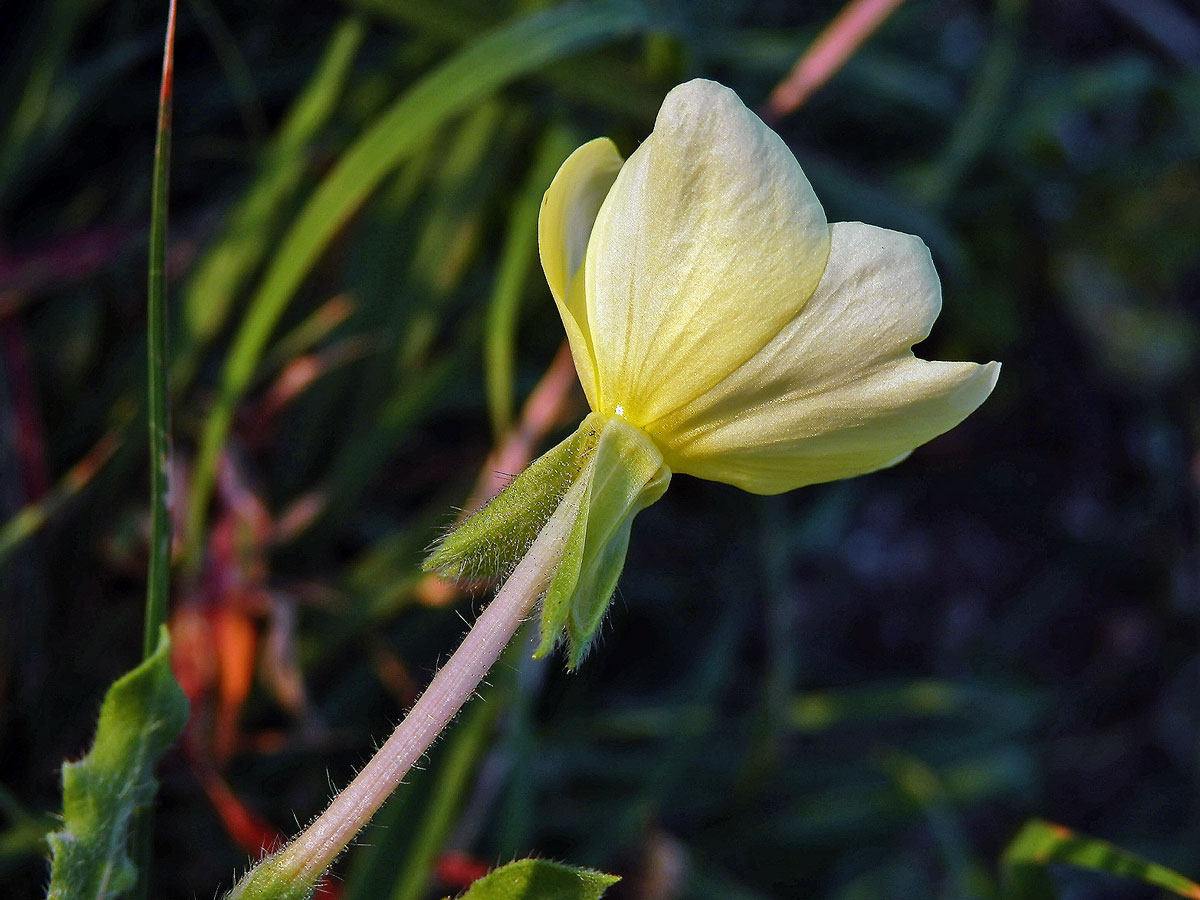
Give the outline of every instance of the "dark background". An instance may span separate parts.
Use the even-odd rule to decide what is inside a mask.
[[[1200,12],[1186,0],[998,3],[911,0],[801,109],[778,122],[834,221],[857,219],[922,235],[943,274],[944,310],[922,356],[1005,363],[995,394],[961,426],[888,472],[766,499],[682,477],[636,522],[629,561],[600,645],[577,674],[512,653],[495,676],[491,699],[466,716],[340,866],[344,898],[441,896],[461,888],[462,869],[535,853],[626,875],[619,898],[992,898],[1001,852],[1027,818],[1043,816],[1200,877],[1200,562],[1197,356],[1200,345]],[[362,761],[452,647],[482,596],[437,607],[419,581],[420,553],[463,503],[492,443],[481,346],[496,330],[488,314],[515,207],[550,129],[570,145],[606,133],[628,154],[649,131],[664,92],[695,74],[722,80],[758,109],[840,4],[778,2],[652,3],[653,31],[605,41],[539,68],[443,124],[345,226],[290,304],[236,421],[199,581],[180,579],[173,601],[177,653],[195,711],[188,737],[163,765],[154,897],[211,897],[269,828],[291,833]],[[6,897],[37,897],[46,880],[42,837],[59,805],[58,764],[85,752],[103,689],[140,654],[148,478],[141,420],[149,179],[165,4],[65,1],[7,10],[0,50],[0,512],[0,875]],[[180,4],[169,260],[177,355],[195,364],[175,379],[176,483],[183,487],[232,339],[283,233],[325,173],[395,98],[465,44],[546,4],[356,0],[343,4],[192,2]],[[271,141],[341,23],[362,12],[365,32],[342,92],[290,158],[297,178],[254,230],[228,238],[231,214],[280,167]],[[533,255],[526,253],[515,361],[518,403],[545,371],[563,335]],[[218,309],[196,276],[222,239],[260,254],[203,337],[186,327],[188,311]],[[1153,898],[1149,888],[1069,870],[1057,874],[1063,898]],[[297,332],[310,313],[343,294],[347,312]],[[319,377],[284,397],[280,378],[311,363]]]

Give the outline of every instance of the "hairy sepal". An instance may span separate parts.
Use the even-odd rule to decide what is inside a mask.
[[[587,467],[595,453],[604,419],[591,413],[572,435],[535,461],[490,502],[444,536],[424,562],[423,569],[451,578],[502,578],[507,576],[525,554],[541,529],[550,518],[570,487]]]
[[[654,441],[617,415],[605,421],[591,464],[578,476],[587,482],[560,560],[550,582],[541,608],[540,643],[534,657],[546,656],[560,643],[566,643],[569,668],[575,668],[581,662],[600,627],[622,571],[627,551],[632,522],[637,513],[658,500],[666,490],[672,475]]]

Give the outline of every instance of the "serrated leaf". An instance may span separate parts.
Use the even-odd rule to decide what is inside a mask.
[[[1007,900],[1053,900],[1056,895],[1047,867],[1052,864],[1061,864],[1136,880],[1193,900],[1200,900],[1200,885],[1174,871],[1107,842],[1079,834],[1061,825],[1041,820],[1030,820],[1021,830],[1005,852],[1003,862],[1003,897]]]
[[[155,652],[138,666],[118,679],[109,689],[102,704],[93,747],[83,759],[63,766],[63,828],[49,836],[52,862],[48,900],[102,900],[119,896],[133,885],[136,871],[128,853],[129,827],[135,811],[151,802],[156,790],[153,767],[182,731],[188,716],[188,703],[172,672],[170,661],[170,640],[164,627]]]
[[[542,860],[526,859],[512,862],[495,870],[472,884],[460,900],[600,900],[607,888],[619,881],[619,877],[595,871]]]

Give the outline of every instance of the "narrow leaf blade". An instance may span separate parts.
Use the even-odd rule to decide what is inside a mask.
[[[1032,820],[1025,825],[1006,850],[1004,857],[1004,900],[1054,900],[1053,887],[1045,868],[1052,864],[1061,864],[1132,879],[1167,890],[1179,896],[1200,900],[1200,885],[1172,870],[1104,841],[1079,834],[1061,825],[1041,820]]]

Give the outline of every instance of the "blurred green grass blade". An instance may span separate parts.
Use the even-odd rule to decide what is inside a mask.
[[[399,343],[381,356],[386,382],[381,388],[386,392],[394,379],[425,360],[437,331],[443,307],[462,282],[477,253],[485,208],[502,184],[503,166],[512,145],[510,124],[513,117],[498,103],[486,101],[464,119],[451,145],[443,149],[446,162],[436,177],[431,207],[420,234],[404,286],[392,289],[413,294],[415,303],[390,303],[390,312]]]
[[[929,205],[937,210],[946,206],[964,176],[976,160],[984,154],[1000,124],[1019,71],[1020,55],[1019,29],[1027,6],[1026,0],[999,0],[995,20],[995,33],[979,65],[979,73],[965,108],[953,118],[954,124],[944,149],[929,169],[918,177],[916,191]]]
[[[194,270],[183,295],[185,341],[175,373],[175,387],[189,380],[201,346],[215,335],[225,321],[233,299],[265,256],[285,207],[303,180],[307,164],[307,150],[312,140],[333,114],[366,31],[361,17],[349,17],[337,26],[313,75],[291,109],[265,154],[254,182],[229,215],[225,225]]]
[[[937,773],[918,758],[898,750],[883,753],[881,764],[903,794],[908,798],[924,813],[929,829],[940,849],[946,866],[948,882],[953,885],[950,891],[952,896],[964,898],[979,898],[992,895],[994,890],[988,879],[985,868],[974,855],[962,821]]]
[[[1061,864],[1136,880],[1193,900],[1200,898],[1200,885],[1174,871],[1101,840],[1078,834],[1063,826],[1036,819],[1026,823],[1005,851],[1002,862],[1003,900],[1052,900],[1056,896],[1047,867],[1053,864]]]
[[[498,21],[498,13],[504,9],[504,5],[476,0],[348,0],[349,5],[362,11],[411,28],[435,40],[456,42],[466,40],[484,28],[494,26]]]
[[[503,27],[474,42],[417,83],[381,115],[339,161],[314,192],[285,237],[250,304],[225,364],[219,394],[204,427],[188,508],[187,561],[193,568],[198,561],[207,506],[215,481],[216,468],[238,404],[255,371],[265,345],[280,316],[328,243],[388,173],[415,151],[438,125],[509,81],[567,53],[644,27],[648,19],[640,5],[617,2],[559,6]]]
[[[0,146],[0,202],[6,200],[16,174],[26,162],[30,147],[43,124],[52,101],[56,80],[73,39],[86,18],[100,3],[96,0],[61,0],[42,5],[41,14],[45,19],[41,41],[30,42],[26,57],[29,67],[24,87],[7,123]]]
[[[125,431],[133,416],[126,411],[117,425],[103,435],[93,448],[61,478],[49,493],[39,500],[25,505],[0,526],[0,569],[6,564],[20,545],[39,530],[71,500],[82,491],[125,443]]]
[[[977,718],[984,714],[991,720],[1000,720],[1014,728],[1031,722],[1041,705],[1038,697],[989,686],[964,684],[934,679],[916,679],[905,682],[869,684],[844,688],[804,692],[791,700],[788,716],[791,729],[806,733],[822,733],[837,727],[867,722],[875,725],[906,720],[955,717]]]
[[[448,354],[402,380],[377,411],[372,430],[345,445],[340,456],[335,460],[327,480],[329,504],[324,515],[336,517],[356,504],[362,491],[368,484],[380,461],[394,451],[398,441],[408,429],[452,394],[460,394],[466,388],[450,389],[470,358],[467,351],[473,350],[474,338],[468,333],[455,340],[455,346]]]
[[[537,221],[543,194],[561,163],[579,142],[567,129],[553,124],[541,141],[526,181],[515,198],[508,221],[505,242],[501,252],[485,321],[483,339],[484,381],[494,436],[498,438],[512,425],[515,401],[516,338],[521,298],[527,284],[529,272],[537,256]]]
[[[665,91],[678,79],[669,79],[667,84],[653,83],[641,66],[598,52],[593,52],[552,62],[532,75],[539,81],[550,84],[557,92],[573,100],[652,124]],[[462,44],[485,28],[496,25],[501,4],[464,0],[441,2],[434,0],[348,0],[351,6],[386,21],[413,29],[424,37],[444,45]],[[782,66],[790,65],[797,55],[794,51]],[[618,91],[612,85],[621,85]]]
[[[130,891],[138,878],[144,882],[144,867],[136,865],[127,853],[129,824],[138,810],[150,804],[156,790],[152,768],[184,728],[189,706],[171,670],[170,643],[165,627],[159,631],[157,647],[151,656],[111,685],[102,705],[93,746],[83,760],[64,764],[62,828],[49,836],[52,861],[48,900],[112,900]]]
[[[261,98],[250,66],[238,42],[221,12],[211,0],[189,0],[189,6],[195,19],[206,36],[223,75],[232,100],[247,133],[256,144],[260,144],[267,135],[267,125]]]
[[[417,187],[424,187],[416,216],[408,213],[416,194],[409,173],[410,164],[371,202],[356,240],[357,276],[350,289],[365,307],[354,323],[374,336],[377,350],[357,370],[357,397],[347,430],[328,467],[325,489],[332,502],[325,508],[326,519],[336,521],[349,510],[410,427],[442,402],[438,394],[421,383],[427,378],[440,385],[456,372],[433,354],[433,346],[441,331],[447,305],[455,300],[479,252],[485,213],[504,183],[503,174],[512,143],[512,115],[507,107],[489,100],[441,134],[438,163]],[[459,320],[458,336],[450,355],[464,363],[473,353],[478,320],[471,312]],[[397,240],[397,233],[416,234],[412,241]]]

